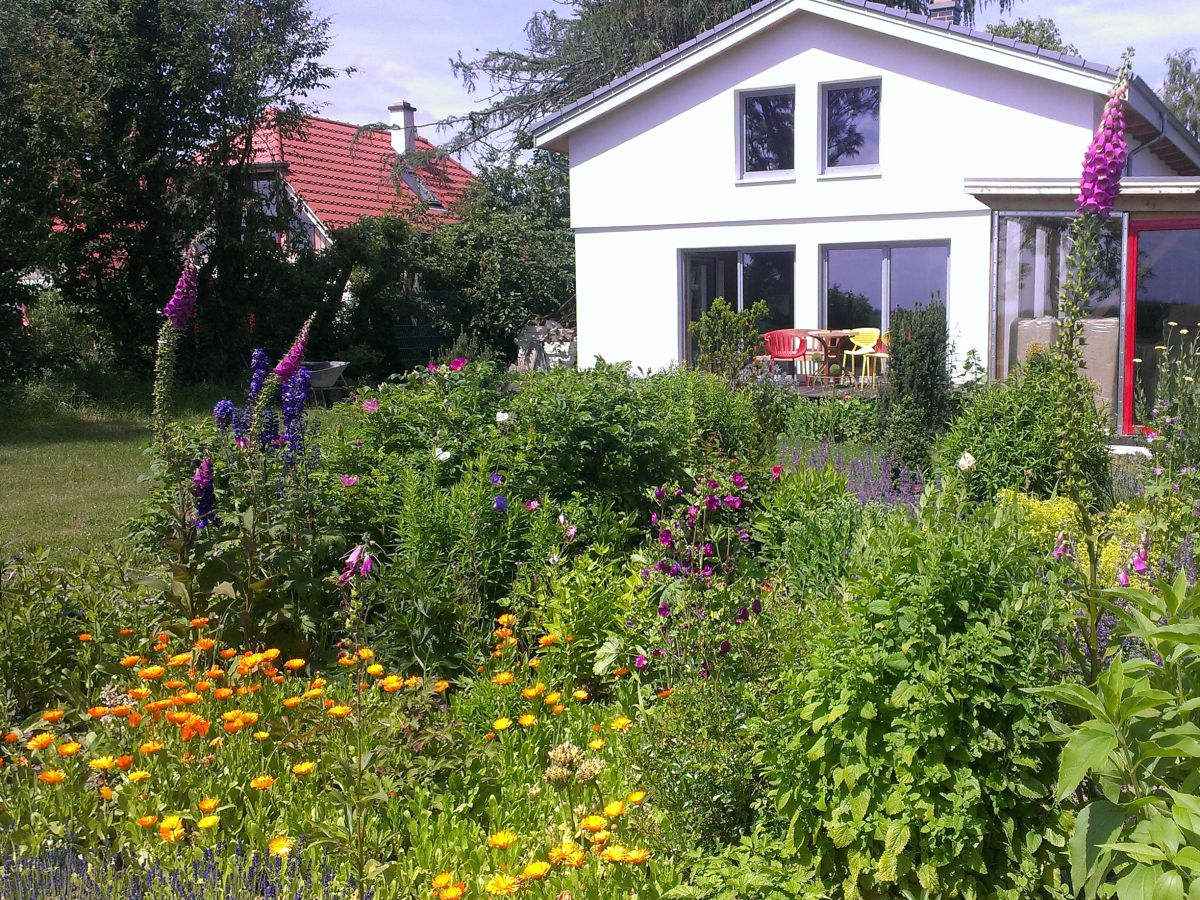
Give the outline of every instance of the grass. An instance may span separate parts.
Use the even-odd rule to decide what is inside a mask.
[[[67,390],[62,394],[72,399],[65,403],[47,386],[39,385],[20,394],[2,398],[6,411],[0,414],[0,545],[36,546],[60,550],[87,550],[115,541],[122,536],[122,525],[149,492],[149,484],[139,479],[151,469],[145,451],[150,439],[150,385],[138,382],[120,386],[120,390],[98,399]],[[206,414],[223,389],[206,386],[185,392],[177,405],[177,414],[188,418]]]

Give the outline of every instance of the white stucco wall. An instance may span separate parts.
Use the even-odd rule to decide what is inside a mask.
[[[796,247],[796,327],[818,325],[821,249],[838,244],[935,240],[950,242],[948,321],[960,357],[973,347],[986,357],[989,322],[990,214],[986,207],[963,190],[966,177],[1072,177],[1076,174],[1103,101],[1098,94],[802,11],[569,134],[573,226],[576,230],[580,363],[588,366],[597,355],[655,369],[680,361],[682,345],[681,249]],[[880,168],[871,178],[820,175],[820,96],[822,83],[881,78]],[[737,91],[793,86],[796,92],[796,168],[793,179],[772,183],[738,181]],[[1157,172],[1147,154],[1147,175]]]

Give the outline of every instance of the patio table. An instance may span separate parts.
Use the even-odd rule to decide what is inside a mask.
[[[831,367],[836,363],[840,364],[842,348],[848,338],[855,333],[855,329],[816,329],[807,331],[807,335],[815,339],[821,344],[824,356],[819,378],[832,379]]]

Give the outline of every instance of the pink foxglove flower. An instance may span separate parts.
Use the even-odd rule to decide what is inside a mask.
[[[281,382],[287,382],[299,370],[305,354],[312,318],[311,316],[303,325],[292,346],[274,368],[274,373]]]
[[[1123,568],[1118,571],[1117,578],[1118,584],[1122,587],[1128,587],[1130,584],[1130,578],[1127,570]]]
[[[370,574],[373,568],[373,560],[364,546],[358,545],[351,550],[344,559],[345,565],[344,569],[337,581],[338,586],[346,586],[354,577],[365,578]]]
[[[1124,101],[1128,90],[1128,82],[1122,77],[1113,89],[1104,108],[1100,124],[1085,154],[1079,194],[1076,201],[1079,212],[1105,214],[1112,210],[1118,194],[1121,174],[1128,155],[1128,146],[1125,139]]]
[[[183,268],[172,296],[162,311],[174,329],[178,331],[184,331],[190,323],[194,315],[197,297],[198,283],[194,248],[190,247],[185,255]]]

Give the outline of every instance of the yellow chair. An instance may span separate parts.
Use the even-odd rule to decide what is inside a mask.
[[[880,338],[880,328],[860,328],[854,330],[849,339],[854,348],[843,352],[843,373],[849,373],[853,379],[854,373],[854,359],[863,359],[863,375],[868,377],[872,368],[872,355]]]
[[[869,359],[877,361],[878,368],[876,373],[878,377],[882,379],[890,359],[890,331],[883,333],[877,346],[882,345],[882,349],[874,351],[866,355]]]

